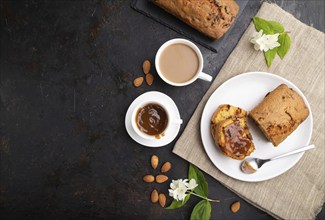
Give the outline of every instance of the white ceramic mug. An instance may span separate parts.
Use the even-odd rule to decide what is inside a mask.
[[[173,124],[182,124],[182,119],[171,118],[172,113],[171,115],[170,111],[171,111],[163,102],[159,101],[147,101],[140,104],[133,109],[131,120],[132,120],[131,124],[135,132],[141,137],[145,139],[150,139],[152,140],[157,139],[161,139],[165,137],[172,123]],[[153,135],[149,135],[141,131],[138,126],[136,121],[137,114],[139,109],[149,104],[156,104],[162,106],[165,111],[167,115],[168,120],[167,125],[164,131],[157,135],[159,138]]]
[[[197,78],[207,81],[212,81],[212,76],[209,75],[203,72],[202,73],[203,67],[203,58],[202,54],[199,49],[195,44],[190,41],[185,39],[177,38],[178,39],[173,39],[166,42],[160,47],[156,54],[155,61],[155,65],[158,75],[167,83],[174,86],[185,86],[190,84],[194,82]],[[173,44],[183,44],[188,46],[192,48],[195,52],[198,58],[199,62],[199,67],[197,73],[189,80],[185,82],[179,83],[173,82],[167,79],[166,78],[162,73],[159,65],[159,61],[161,54],[164,50],[164,49]]]

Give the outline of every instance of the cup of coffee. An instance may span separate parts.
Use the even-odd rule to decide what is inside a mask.
[[[166,42],[161,46],[157,52],[155,59],[155,64],[158,75],[167,83],[174,86],[185,86],[190,84],[198,78],[207,81],[211,81],[212,77],[207,74],[202,72],[203,66],[203,59],[202,54],[197,46],[189,40],[183,39],[177,38],[179,39],[173,39]]]
[[[182,119],[177,119],[171,118],[172,113],[171,115],[170,111],[164,103],[156,101],[147,101],[149,102],[144,102],[138,105],[134,110],[132,114],[132,121],[131,123],[134,130],[139,136],[145,139],[160,139],[164,137],[168,131],[170,126],[173,124],[182,124]]]

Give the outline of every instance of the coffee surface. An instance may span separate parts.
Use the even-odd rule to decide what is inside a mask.
[[[196,74],[198,70],[199,66],[199,60],[197,55],[195,51],[190,47],[184,44],[173,44],[166,47],[162,52],[159,61],[159,65],[161,72],[165,78],[172,82],[179,83],[183,83],[188,81],[192,79]]]
[[[156,136],[160,134],[166,129],[168,122],[168,117],[166,112],[164,108],[157,104],[151,103],[141,108],[137,111],[136,119],[136,123],[140,131],[149,135],[151,135]]]

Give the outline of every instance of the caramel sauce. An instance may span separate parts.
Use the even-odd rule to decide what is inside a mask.
[[[250,173],[251,174],[256,172],[257,170],[252,167],[247,161],[244,161],[242,165],[242,170],[247,173]]]
[[[243,137],[244,133],[245,133],[244,129],[240,126],[240,122],[239,121],[235,121],[234,123],[228,125],[224,128],[225,134],[226,150],[239,157],[239,156],[246,155],[246,154],[250,147],[252,143],[250,139],[246,137]]]
[[[144,133],[149,135],[154,136],[158,139],[159,139],[161,134],[163,133],[167,126],[168,122],[168,117],[166,112],[164,108],[157,104],[151,103],[141,108],[137,111],[136,120],[137,127],[138,127],[140,131]]]

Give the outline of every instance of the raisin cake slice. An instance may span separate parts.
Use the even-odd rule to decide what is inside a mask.
[[[270,140],[274,146],[278,146],[282,142],[307,118],[309,114],[309,110],[306,105],[302,97],[296,92],[291,88],[284,84],[282,84],[267,94],[261,103],[258,104],[254,109],[249,112],[249,116],[253,119],[266,136],[268,140]]]

